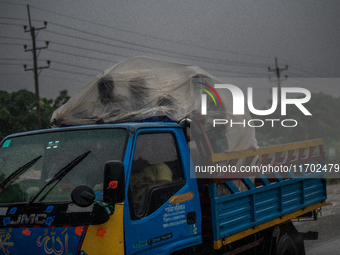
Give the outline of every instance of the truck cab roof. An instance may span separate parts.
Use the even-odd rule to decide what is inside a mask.
[[[180,128],[182,127],[178,124],[174,122],[125,122],[127,123],[105,124],[88,125],[76,126],[67,126],[58,128],[44,129],[24,132],[13,134],[6,137],[6,139],[12,137],[22,136],[25,135],[42,133],[55,132],[59,132],[61,131],[83,129],[81,130],[87,129],[108,128],[124,128],[128,130],[130,132],[135,133],[138,129],[145,128]]]

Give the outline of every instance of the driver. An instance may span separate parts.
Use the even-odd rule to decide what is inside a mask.
[[[152,186],[158,184],[166,183],[172,181],[172,172],[170,168],[164,163],[153,164],[149,164],[148,161],[142,158],[138,158],[137,160],[134,160],[131,172],[130,185],[132,196],[135,206],[135,211],[137,215],[141,210],[145,201],[145,196],[148,189]]]

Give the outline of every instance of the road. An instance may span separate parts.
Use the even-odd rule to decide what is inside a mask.
[[[336,255],[340,254],[340,184],[327,186],[327,205],[323,207],[322,211],[322,215],[319,215],[318,220],[314,221],[298,222],[294,223],[299,232],[315,231],[319,232],[319,240],[310,240],[305,242],[306,255]]]

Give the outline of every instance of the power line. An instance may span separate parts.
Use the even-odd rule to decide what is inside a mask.
[[[105,39],[117,41],[117,42],[130,45],[149,49],[153,51],[158,50],[162,52],[167,52],[169,53],[178,55],[182,57],[183,55],[188,57],[188,59],[201,60],[203,59],[216,64],[217,63],[224,64],[229,63],[233,65],[239,65],[246,66],[257,67],[261,68],[266,66],[265,64],[255,63],[250,63],[234,61],[230,61],[220,60],[215,58],[199,57],[195,57],[189,54],[183,53],[179,53],[176,51],[166,50],[161,48],[157,48],[153,47],[130,42],[125,40],[116,39],[111,37],[103,36],[95,33],[91,33],[80,29],[76,29],[71,27],[59,24],[54,22],[49,22],[52,24],[56,26],[58,26],[71,30],[83,33],[100,38],[105,38]],[[122,46],[118,46],[106,43],[98,42],[100,41],[95,41],[95,42],[121,48],[136,50],[136,49],[131,48]]]
[[[30,61],[27,59],[18,59],[4,58],[0,58],[0,61]]]
[[[116,30],[128,33],[135,35],[139,35],[145,37],[160,40],[165,42],[169,42],[188,46],[197,48],[202,49],[210,50],[222,53],[233,54],[244,56],[252,56],[257,57],[263,59],[268,59],[268,57],[252,54],[246,54],[238,52],[225,50],[215,49],[217,48],[206,47],[185,42],[178,41],[167,38],[168,39],[155,36],[148,34],[144,34],[140,32],[136,31],[131,31],[103,23],[96,22],[83,19],[68,15],[63,14],[56,12],[44,9],[39,7],[31,6],[31,7],[44,12],[56,14],[57,15],[84,22],[98,26]],[[239,64],[239,66],[246,66],[247,63],[234,63],[230,62],[229,64],[235,66]],[[21,6],[25,6],[24,4],[20,4],[4,2],[0,2],[2,3],[12,5]],[[295,69],[305,73],[307,73],[313,76],[314,74],[310,73],[309,71],[303,70],[299,68],[295,68]],[[2,17],[1,19],[15,20],[15,19],[16,18]],[[195,57],[190,59],[203,60],[203,58]],[[25,19],[18,18],[17,20],[23,20]],[[253,66],[256,68],[261,66]],[[100,60],[104,61],[111,62],[106,60]],[[39,19],[34,21],[40,21]],[[137,47],[143,47],[142,45]],[[114,46],[117,47],[119,46]],[[171,53],[174,54],[176,53]],[[293,68],[295,67],[290,67]]]
[[[120,54],[113,53],[109,53],[105,51],[96,50],[92,48],[81,47],[79,46],[75,46],[63,43],[55,42],[53,42],[53,44],[69,47],[73,48],[80,49],[93,52],[101,53],[111,55],[127,58],[128,58],[128,56]]]
[[[208,62],[214,64],[219,64],[233,66],[238,66],[258,68],[262,68],[266,66],[265,64],[257,63],[250,63],[234,61],[227,61],[219,59],[195,56],[188,54],[184,53],[180,53],[176,51],[167,50],[160,48],[152,47],[117,39],[93,33],[89,33],[89,32],[77,29],[72,28],[67,26],[57,24],[53,22],[49,22],[54,25],[61,26],[64,28],[83,33],[100,38],[104,38],[112,41],[116,41],[120,43],[127,44],[141,48],[146,48],[149,50],[142,49],[143,52],[149,52],[149,53],[161,55],[169,57],[169,54],[165,54],[162,52],[166,52],[181,58],[186,59],[197,61],[201,61]],[[120,45],[120,46],[110,43],[106,43],[101,41],[95,40],[73,35],[70,35],[63,33],[52,31],[47,31],[50,33],[66,36],[71,38],[78,39],[88,42],[92,42],[121,49],[133,50],[134,51],[139,51],[139,49],[129,47]],[[160,51],[156,53],[155,51]],[[127,56],[119,55],[125,57]]]
[[[14,46],[19,46],[17,45],[22,46],[22,44],[18,43],[6,43],[0,42],[1,45],[5,45]]]
[[[21,6],[27,6],[24,4],[13,3],[5,2],[0,2],[2,4],[14,5]]]
[[[0,17],[0,19],[16,20],[22,21],[26,21],[26,19],[20,18],[6,17]],[[45,22],[43,20],[39,20],[31,19],[31,21],[40,22]]]
[[[168,53],[177,55],[182,58],[189,59],[197,61],[208,60],[204,62],[209,62],[215,64],[220,64],[233,66],[248,67],[257,68],[261,68],[265,65],[261,63],[251,63],[236,61],[227,61],[216,59],[200,57],[189,55],[167,50]],[[154,51],[160,51],[164,52],[164,50],[160,48],[149,47],[147,46],[122,40],[118,40],[110,37],[104,36],[79,29],[74,28],[57,23],[51,22],[51,24],[74,31],[80,32],[88,35],[95,36],[99,38],[103,38],[117,41],[124,44],[129,44],[133,46],[140,47],[144,48],[143,51],[150,52],[156,54]],[[64,34],[62,33],[54,32],[54,33],[90,42],[90,41],[106,45],[113,47],[126,49],[131,50],[138,51],[138,49],[129,47],[122,45],[119,46],[108,43],[104,43],[101,41],[92,40],[83,38],[78,36]],[[114,54],[82,47],[78,47],[66,44],[58,43],[54,43],[57,44],[80,49],[89,50],[96,52],[118,56],[128,58],[128,56],[119,54]],[[233,74],[237,73],[245,75],[260,76],[262,75],[248,72],[237,72],[229,71],[215,68],[213,69],[206,69],[216,72],[228,72]],[[84,21],[90,23],[92,22],[81,19],[79,19],[65,15],[62,15],[56,12],[55,14],[68,17],[74,19]],[[97,23],[92,24],[100,25],[112,29],[119,29],[117,28]],[[153,37],[156,39],[170,41],[163,38]],[[110,62],[112,61],[95,58],[101,61]],[[182,43],[182,44],[187,45],[193,46],[192,44]],[[215,50],[207,47],[200,47],[203,48],[213,50]],[[140,33],[135,33],[143,36],[147,36]],[[167,54],[157,53],[158,54],[168,56]],[[181,43],[180,42],[172,41],[173,42],[181,44]],[[149,49],[151,50],[146,50],[145,47]],[[134,33],[129,31],[125,32]],[[13,18],[7,18],[10,19],[15,19]],[[77,55],[76,53],[72,55]],[[243,53],[239,55],[244,55]],[[188,57],[183,57],[183,55]]]
[[[60,51],[59,50],[47,49],[49,51],[61,54],[69,55],[79,57],[88,59],[97,60],[109,63],[112,63],[112,60],[107,60],[100,58],[85,56],[78,54],[66,52]]]
[[[229,71],[225,69],[221,69],[213,68],[215,69],[207,68],[202,68],[207,71],[217,72],[225,74],[225,73],[234,74],[243,74],[243,76],[237,76],[240,77],[244,77],[244,75],[247,75],[249,77],[255,77],[253,76],[259,77],[263,77],[264,75],[257,73],[238,72],[234,71]],[[86,58],[90,59],[97,60],[113,64],[111,60],[108,60],[100,58],[92,57],[88,57],[83,55],[72,53],[65,52],[51,49],[49,47],[48,51],[50,51],[62,54],[75,56],[77,57]],[[117,56],[117,54],[110,53],[106,53],[106,54],[110,55]],[[129,58],[129,56],[122,56],[125,58]],[[55,62],[57,61],[52,61]],[[91,50],[90,48],[89,50]],[[104,53],[106,52],[102,52]],[[234,75],[233,77],[235,77]]]
[[[78,80],[73,79],[69,79],[64,77],[49,75],[44,74],[43,77],[46,77],[59,80],[65,81],[69,81],[73,82],[80,83],[82,84],[83,83]]]
[[[151,47],[145,45],[141,45],[136,43],[133,43],[126,41],[103,36],[86,31],[69,27],[67,26],[52,22],[51,24],[58,26],[75,31],[85,33],[90,35],[117,41],[118,42],[128,44],[139,47],[147,48],[151,50],[151,51],[142,50],[148,52],[155,54],[154,51],[157,50],[163,52],[167,52],[171,54],[175,54],[183,59],[188,59],[198,61],[196,60],[203,61],[201,60],[209,61],[216,64],[220,64],[244,66],[248,66],[261,68],[264,67],[264,64],[256,63],[250,63],[230,61],[226,62],[227,61],[210,58],[202,57],[194,57],[190,55],[184,53],[180,53],[159,48]],[[107,27],[111,29],[116,29],[120,30],[120,29],[110,26],[103,24],[90,22],[86,20],[73,17],[66,15],[60,14],[52,11],[48,11],[37,7],[32,7],[46,12],[53,13],[62,16],[77,20],[79,20],[83,22],[87,22],[93,24],[98,25],[102,27]],[[211,50],[216,50],[220,52],[224,52],[223,51],[195,45],[173,41],[173,42],[189,46],[194,46],[199,48],[203,48]],[[136,50],[136,49],[120,46],[109,44],[110,46],[132,50]],[[162,38],[154,37],[154,38],[169,42],[170,40]],[[147,36],[149,38],[154,36],[145,35],[140,33],[135,33],[143,36]],[[94,41],[86,39],[77,37],[79,39],[90,41]],[[163,53],[156,53],[161,55],[170,56]],[[68,37],[70,35],[61,34]],[[127,31],[126,32],[133,33],[135,32]],[[96,41],[96,43],[104,43]],[[245,54],[238,53],[237,54],[243,55]],[[75,38],[75,36],[70,36],[71,37]],[[182,57],[186,55],[186,58]]]
[[[307,74],[311,76],[315,76],[313,77],[317,76],[321,76],[320,75],[316,75],[314,72],[306,71],[308,70],[303,70],[303,69],[290,66],[290,68],[303,73]],[[325,77],[323,75],[320,77]]]
[[[26,74],[18,73],[0,73],[0,75],[24,75]]]
[[[18,66],[22,66],[22,64],[17,63],[19,64],[13,63],[0,63],[0,65],[9,65]]]
[[[215,59],[211,58],[197,57],[187,54],[180,53],[172,51],[166,50],[168,53],[176,55],[184,59],[189,59],[197,61],[202,61],[209,62],[215,64],[219,64],[235,66],[248,67],[259,68],[264,64],[256,63],[250,63],[234,61],[227,61]],[[97,43],[104,44],[113,47],[122,48],[130,50],[138,51],[138,49],[124,46],[119,46],[108,43],[104,43],[100,41],[86,39],[78,36],[73,36],[61,33],[55,32],[53,33],[59,34],[86,41],[91,41]],[[131,43],[123,40],[118,40],[118,42],[132,45],[138,47],[142,47],[144,52],[149,52],[155,54],[157,54],[153,51],[159,51],[164,52],[164,49],[158,48],[150,47],[143,45]],[[102,38],[102,36],[97,34],[91,33],[78,29],[76,29],[66,26],[51,22],[51,24],[72,30],[84,33]],[[126,58],[128,56],[119,54],[114,54],[114,55]],[[103,37],[110,40],[117,40],[113,38],[107,37]],[[169,56],[168,54],[156,53],[165,56]],[[107,52],[97,51],[101,53],[108,54]],[[19,38],[15,38],[15,39],[23,40]],[[147,51],[145,48],[151,49]],[[75,47],[73,46],[67,45],[70,47]],[[183,55],[186,56],[187,57],[183,57]],[[93,51],[95,50],[90,49]],[[103,60],[106,61],[108,60]]]
[[[132,43],[127,41],[115,39],[97,34],[96,34],[83,31],[82,32],[92,36],[95,36],[97,38],[103,38],[107,39],[111,41],[116,41],[120,43],[127,44],[138,47],[146,48],[150,50],[142,49],[143,52],[148,52],[154,54],[155,54],[154,50],[155,51],[167,52],[169,53],[178,55],[178,56],[183,58],[183,54],[171,51],[162,49],[158,49],[153,47],[140,45],[136,43]],[[133,48],[121,45],[120,46],[112,44],[113,43],[105,43],[101,41],[90,39],[85,38],[78,36],[65,34],[63,33],[52,31],[48,31],[51,33],[57,34],[65,36],[76,39],[84,40],[84,41],[97,43],[103,45],[120,48],[121,49],[125,49],[130,50],[139,51],[140,49]],[[72,28],[65,26],[62,27],[67,28],[76,31],[82,31],[80,30],[72,29]],[[160,53],[156,53],[158,54],[160,55],[169,56],[168,54]],[[190,55],[184,54],[192,58],[194,58]],[[57,24],[55,23],[50,23],[55,25]],[[122,56],[125,57],[127,56]]]
[[[22,26],[22,24],[18,24],[10,23],[0,22],[1,25],[5,25],[14,26]]]
[[[90,70],[94,71],[101,72],[102,70],[90,68],[78,66],[79,65],[73,65],[69,63],[62,62],[53,60],[53,63],[55,63],[68,66],[79,68],[84,69]]]
[[[322,71],[323,74],[322,74],[319,72],[308,67],[308,70],[306,70],[306,68],[297,67],[290,65],[290,68],[292,68],[298,71],[308,74],[312,76],[317,76],[325,78],[328,78],[330,76],[336,77],[336,75],[332,74],[327,74],[326,72]],[[285,60],[283,59],[283,61],[287,61]],[[315,74],[318,73],[320,74]]]
[[[216,72],[234,74],[243,74],[243,76],[238,76],[240,77],[244,77],[244,75],[248,75],[250,77],[255,77],[253,76],[260,77],[258,76],[263,77],[264,75],[257,73],[242,72],[230,71],[230,70],[214,68],[215,69],[208,68],[204,68],[204,70]],[[49,48],[48,51],[50,51],[62,54],[75,56],[78,57],[92,59],[101,61],[113,64],[111,60],[108,60],[100,58],[93,57],[89,57],[82,55],[74,53],[70,53],[57,50],[54,50]],[[115,53],[109,53],[101,51],[93,50],[89,48],[80,48],[86,50],[91,50],[95,52],[98,52],[103,53],[108,55],[119,56],[126,58],[129,58],[130,56],[114,54]],[[53,43],[55,44],[59,44],[64,46],[68,46],[74,48],[79,48],[77,47],[65,44],[59,43]]]
[[[5,39],[20,40],[25,40],[26,41],[30,39],[25,38],[12,37],[6,36],[0,36],[0,38]]]
[[[93,75],[91,75],[83,73],[78,72],[70,71],[63,70],[52,67],[49,69],[53,71],[68,73],[73,74],[83,75],[86,76],[93,77]]]
[[[112,26],[106,25],[108,24],[98,23],[93,21],[89,21],[85,19],[77,18],[67,15],[43,9],[38,7],[32,6],[32,8],[34,8],[38,10],[55,14],[61,16],[87,23],[96,25],[101,27],[105,27],[110,29],[114,29],[120,31],[128,33],[135,35],[139,35],[145,37],[160,40],[166,42],[171,42],[177,44],[181,44],[186,46],[193,47],[193,46],[197,48],[209,50],[214,51],[221,53],[233,54],[245,56],[250,56],[257,57],[265,59],[270,59],[267,57],[252,54],[248,54],[246,55],[242,53],[217,49],[206,47],[200,45],[196,45],[184,42],[177,41],[167,38],[168,39],[154,36],[149,34],[145,34],[138,32],[134,31],[134,32],[124,29]]]
[[[108,46],[114,47],[131,50],[137,50],[135,49],[129,48],[127,47],[114,45],[109,43],[105,43],[101,41],[94,40],[81,37],[73,35],[70,35],[63,33],[52,31],[46,31],[50,33],[64,36],[76,39],[79,39],[88,42],[92,42]],[[127,56],[116,54],[118,56],[126,57]],[[62,43],[54,43],[56,44],[63,45]],[[72,47],[80,48],[78,46],[71,46]],[[65,45],[63,46],[70,46],[70,45],[63,44]],[[96,50],[90,49],[91,51],[95,51]],[[106,52],[105,52],[105,54],[110,54]],[[100,37],[99,35],[96,36]],[[113,38],[112,40],[114,40]],[[87,49],[88,51],[88,48]]]
[[[219,50],[201,46],[191,44],[157,37],[151,35],[147,35],[137,32],[133,32],[99,23],[91,22],[84,19],[81,19],[77,18],[51,11],[45,10],[44,9],[32,6],[32,8],[47,12],[56,14],[62,16],[88,23],[97,25],[102,27],[106,27],[111,29],[115,29],[126,32],[134,34],[137,34],[145,37],[157,39],[168,42],[171,42],[188,46],[193,46],[199,48],[218,51],[219,52],[223,52],[225,53],[226,51]],[[139,47],[145,47],[154,50],[164,51],[164,49],[157,49],[143,45],[135,44],[126,41],[122,41],[118,40],[119,42],[130,44]],[[237,62],[235,63],[229,63],[230,65],[234,65],[236,64],[242,66],[247,65],[245,66],[250,65],[254,67],[257,67],[258,63],[252,63],[248,64],[248,63]],[[88,34],[93,35],[93,33],[88,33],[88,32],[62,25],[55,23],[50,23],[52,24],[66,28],[71,29],[75,31],[83,32]],[[194,57],[190,55],[186,55],[189,59],[194,60],[200,60],[203,58],[199,57]],[[166,51],[169,53],[179,55],[182,59],[184,54],[171,51]],[[218,63],[218,60],[214,59],[208,59],[214,63]],[[240,53],[235,52],[227,52],[232,54],[245,55]],[[119,46],[113,45],[111,44],[110,46],[122,48],[124,48],[123,46]],[[117,39],[110,38],[106,38],[108,39],[117,41]],[[219,62],[220,64],[224,64],[226,63],[222,60],[219,60],[224,62]],[[131,50],[135,50],[137,49],[133,49],[125,47],[127,49]],[[79,38],[77,39],[81,39],[85,40],[87,39]],[[94,35],[96,36],[103,37],[99,35],[98,35]],[[164,54],[160,54],[162,55],[169,56],[165,54]],[[10,19],[14,19],[12,18],[7,18]],[[101,42],[96,42],[99,43]],[[150,52],[153,53],[155,52]]]

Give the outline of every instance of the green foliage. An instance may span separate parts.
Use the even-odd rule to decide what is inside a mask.
[[[26,90],[20,90],[15,92],[9,93],[5,91],[0,91],[0,141],[6,136],[13,133],[28,131],[37,129],[38,117],[36,110],[36,99],[35,94]],[[50,128],[50,119],[53,111],[66,102],[69,98],[66,90],[60,92],[60,95],[54,100],[52,99],[40,98],[41,120],[43,130],[44,129]]]
[[[61,94],[54,100],[53,107],[55,109],[59,108],[59,107],[67,102],[70,98],[67,94],[67,90],[65,90],[58,92]]]

